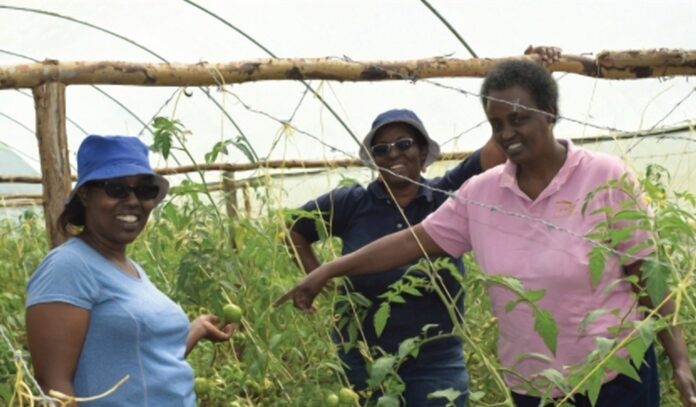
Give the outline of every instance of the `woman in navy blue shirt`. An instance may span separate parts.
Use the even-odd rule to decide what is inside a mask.
[[[469,178],[504,161],[504,154],[490,141],[440,178],[428,179],[421,177],[421,172],[439,156],[439,145],[430,138],[420,119],[410,110],[391,110],[378,115],[364,141],[359,156],[368,163],[370,153],[379,169],[379,177],[365,188],[359,184],[336,189],[305,204],[300,209],[320,212],[329,236],[339,237],[343,244],[342,254],[347,254],[384,236],[420,222],[439,207],[448,197],[443,191],[454,191]],[[429,285],[419,290],[419,295],[403,295],[405,303],[390,303],[390,315],[382,331],[375,332],[374,316],[383,300],[380,296],[406,273],[409,265],[382,273],[351,278],[349,291],[366,297],[371,304],[360,318],[360,330],[348,328],[355,319],[352,308],[339,303],[336,308],[344,320],[338,324],[334,337],[349,380],[357,390],[365,389],[368,375],[364,359],[354,345],[355,340],[362,337],[376,358],[380,350],[393,354],[397,352],[400,343],[409,338],[443,336],[420,347],[418,357],[409,359],[397,370],[406,387],[403,396],[407,405],[419,406],[444,405],[445,399],[428,399],[428,393],[453,387],[461,393],[456,405],[465,406],[468,390],[468,376],[465,365],[461,339],[452,333],[455,327],[445,304],[435,290],[431,281],[424,273],[410,271],[410,275],[422,277]],[[290,236],[297,259],[307,274],[320,265],[311,245],[319,239],[316,222],[309,218],[299,218],[290,226]],[[463,315],[463,295],[461,286],[448,270],[438,270],[438,286],[452,299],[459,316]],[[460,274],[465,270],[460,259],[449,258]]]

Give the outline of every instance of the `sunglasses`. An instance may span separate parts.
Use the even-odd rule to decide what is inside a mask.
[[[373,157],[383,156],[388,154],[392,147],[396,147],[399,151],[403,152],[408,150],[414,145],[414,140],[409,138],[404,138],[398,140],[391,143],[378,144],[371,146],[370,150],[371,150]]]
[[[144,184],[132,186],[122,182],[98,181],[91,184],[103,189],[107,196],[116,199],[124,199],[128,197],[132,191],[139,200],[151,200],[156,198],[160,191],[160,186],[153,184]]]

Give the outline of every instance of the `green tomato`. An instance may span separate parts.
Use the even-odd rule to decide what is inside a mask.
[[[211,391],[212,387],[208,379],[201,377],[197,377],[194,381],[194,389],[197,395],[201,397],[208,395]]]
[[[241,308],[237,305],[233,303],[228,303],[223,308],[223,314],[225,323],[240,323],[243,313]]]
[[[357,393],[349,388],[345,387],[340,389],[339,394],[339,399],[341,404],[350,405],[354,405],[359,402],[359,397]]]
[[[330,406],[338,406],[340,401],[338,396],[334,393],[331,393],[327,396],[326,401],[327,405]]]

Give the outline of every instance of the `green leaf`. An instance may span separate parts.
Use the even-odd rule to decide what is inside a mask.
[[[376,407],[399,407],[400,403],[398,398],[396,396],[392,395],[382,395],[377,401]]]
[[[552,315],[549,311],[540,309],[535,309],[534,313],[535,321],[534,329],[542,338],[548,349],[555,355],[556,353],[557,339],[559,331],[556,323]]]
[[[422,296],[422,293],[414,287],[409,285],[404,285],[406,286],[402,287],[402,291],[406,293],[414,296],[418,296],[418,297]]]
[[[616,220],[640,220],[645,219],[646,215],[644,212],[633,210],[623,210],[614,214],[613,219]]]
[[[505,311],[507,312],[511,312],[522,300],[518,299],[516,300],[512,300],[506,303],[505,307]]]
[[[610,353],[616,342],[614,339],[599,337],[595,338],[595,343],[596,347],[599,352],[600,356],[603,357]]]
[[[588,391],[588,397],[592,406],[596,405],[596,404],[602,384],[605,373],[605,369],[599,369],[594,372],[588,380],[587,385]]]
[[[652,319],[644,319],[646,320],[636,322],[639,324],[638,330],[640,338],[641,338],[646,346],[652,344],[655,338],[655,321]]]
[[[569,386],[567,380],[563,374],[558,371],[554,369],[546,369],[539,373],[539,374],[547,379],[558,388],[565,391]]]
[[[499,279],[501,283],[514,291],[515,291],[519,293],[524,291],[524,287],[520,280],[513,277],[507,276],[499,276],[500,277]]]
[[[636,370],[630,363],[627,359],[620,357],[616,355],[612,355],[607,362],[606,367],[611,370],[615,371],[631,378],[639,382],[641,381],[639,374]]]
[[[186,132],[178,121],[159,116],[155,118],[152,125],[154,129],[153,134],[153,145],[149,148],[154,152],[160,152],[164,158],[167,159],[170,153],[172,146],[172,139],[178,136],[183,137]]]
[[[406,303],[405,299],[400,295],[396,294],[395,295],[391,295],[388,300],[391,302],[395,303],[402,304]]]
[[[643,360],[645,353],[649,347],[642,338],[635,338],[626,345],[628,351],[632,361],[635,366],[640,366]]]
[[[215,144],[210,152],[206,153],[204,156],[206,163],[210,163],[215,161],[217,159],[218,155],[222,154],[226,155],[228,154],[227,145],[231,143],[231,140],[223,140],[225,141],[220,141]]]
[[[611,239],[611,244],[610,242],[611,247],[616,247],[620,243],[625,241],[631,238],[634,233],[635,227],[627,227],[622,229],[614,230],[610,230],[609,235]]]
[[[445,398],[448,402],[453,403],[457,398],[461,396],[461,392],[452,388],[446,388],[448,389],[434,391],[428,394],[427,397],[428,399]]]
[[[581,333],[586,329],[588,325],[594,321],[594,320],[608,311],[607,309],[602,308],[596,309],[588,312],[579,325],[578,332]]]
[[[279,344],[280,344],[283,338],[283,334],[274,334],[269,341],[269,349],[272,350]]]
[[[473,402],[481,400],[486,394],[486,392],[482,391],[474,391],[469,393],[469,401],[471,401]]]
[[[399,359],[404,359],[409,356],[413,357],[417,357],[419,350],[418,338],[408,338],[400,343],[398,351],[398,355]]]
[[[248,144],[246,139],[241,136],[239,136],[235,138],[235,140],[231,142],[236,148],[242,152],[251,163],[254,163],[258,161],[258,157],[253,148]]]
[[[387,322],[390,315],[390,302],[382,302],[376,313],[374,315],[374,326],[375,332],[377,337],[380,337],[385,327]]]
[[[3,400],[9,403],[10,399],[12,396],[12,388],[9,384],[5,383],[0,383],[0,400]]]
[[[653,304],[660,304],[667,290],[667,278],[669,274],[669,270],[665,270],[663,266],[659,262],[652,260],[645,261],[642,267],[642,275],[645,285],[647,291]]]
[[[540,289],[538,290],[534,290],[526,291],[524,294],[524,299],[530,302],[535,302],[539,300],[545,296],[546,289]]]
[[[594,246],[590,253],[589,263],[591,284],[594,289],[601,280],[604,272],[605,266],[605,256],[603,248],[599,246]]]
[[[374,361],[374,363],[370,367],[370,376],[368,380],[368,384],[375,387],[382,383],[388,374],[394,372],[394,366],[396,359],[394,356],[382,356]]]

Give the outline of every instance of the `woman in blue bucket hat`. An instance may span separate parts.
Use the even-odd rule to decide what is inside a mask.
[[[29,347],[37,379],[44,390],[56,390],[67,395],[83,398],[102,394],[118,384],[114,392],[93,401],[79,401],[82,406],[195,406],[193,371],[184,358],[200,340],[227,341],[234,330],[231,324],[219,329],[217,316],[201,315],[190,323],[183,310],[155,287],[141,267],[126,256],[126,246],[136,239],[145,226],[151,211],[165,198],[169,185],[167,180],[152,171],[149,163],[147,147],[136,137],[91,135],[83,141],[78,151],[78,180],[58,220],[59,226],[71,237],[45,257],[27,284],[26,317]]]

